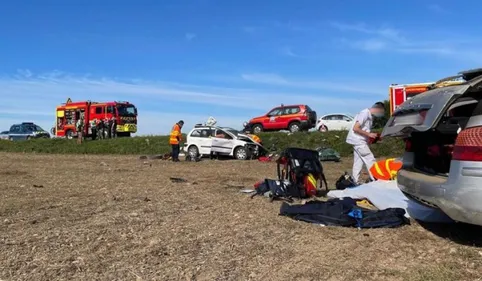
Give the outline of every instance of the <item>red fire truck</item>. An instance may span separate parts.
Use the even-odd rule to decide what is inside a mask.
[[[464,82],[466,80],[460,78],[464,77],[468,79],[472,73],[478,73],[474,70],[465,72],[461,72],[462,74],[455,76],[448,77],[440,80],[434,83],[433,82],[412,84],[394,84],[390,85],[389,89],[390,111],[391,115],[396,109],[399,106],[404,102],[415,96],[431,89],[445,87],[459,84]]]
[[[390,111],[390,115],[394,112],[397,107],[407,100],[416,95],[424,92],[428,90],[430,86],[434,84],[432,81],[427,83],[407,84],[394,84],[390,85],[389,89]]]
[[[390,114],[393,114],[397,107],[414,96],[422,93],[431,89],[444,87],[456,85],[463,83],[481,75],[482,75],[482,68],[478,68],[459,72],[457,75],[444,78],[434,83],[430,82],[431,83],[404,84],[394,84],[390,85],[389,90],[390,110]]]
[[[137,108],[131,103],[124,101],[100,102],[84,101],[74,102],[69,98],[66,103],[64,103],[56,107],[56,114],[55,127],[52,128],[52,134],[58,137],[63,137],[72,138],[77,135],[76,124],[80,117],[80,116],[84,116],[84,130],[83,135],[88,137],[90,134],[90,122],[94,120],[107,120],[114,117],[117,125],[116,130],[117,136],[122,137],[124,136],[129,137],[133,133],[137,133]]]

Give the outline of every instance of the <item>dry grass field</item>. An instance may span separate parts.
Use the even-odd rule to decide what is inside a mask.
[[[275,176],[275,164],[252,161],[212,161],[171,163],[160,160],[140,160],[134,156],[68,156],[0,153],[0,280],[315,280],[482,280],[482,228],[460,224],[454,225],[423,225],[413,221],[411,225],[393,229],[361,230],[337,227],[322,227],[292,220],[278,215],[280,203],[257,197],[253,199],[239,192],[239,186],[251,187],[257,180]],[[339,163],[324,163],[330,185],[352,164],[349,158]],[[187,183],[172,183],[168,177],[183,177]]]

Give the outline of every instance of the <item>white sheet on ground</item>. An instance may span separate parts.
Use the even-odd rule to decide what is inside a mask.
[[[335,190],[328,192],[327,196],[334,198],[350,197],[356,199],[367,199],[380,210],[388,208],[403,208],[406,212],[405,216],[426,222],[452,222],[452,220],[443,212],[421,204],[412,199],[406,197],[398,187],[396,181],[380,181],[380,180],[358,186],[354,188],[348,188],[344,190]]]

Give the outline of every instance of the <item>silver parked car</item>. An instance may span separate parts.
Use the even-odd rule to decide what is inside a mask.
[[[397,179],[399,188],[409,197],[434,208],[439,208],[455,221],[463,222],[482,226],[482,69],[478,69],[459,73],[458,77],[449,77],[452,79],[457,78],[460,82],[455,85],[439,87],[435,83],[433,89],[416,96],[402,104],[392,115],[382,133],[382,137],[391,136],[404,138],[406,146],[403,158],[403,167],[398,173]]]

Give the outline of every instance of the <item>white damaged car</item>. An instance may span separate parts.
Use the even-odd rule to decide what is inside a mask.
[[[196,125],[187,135],[186,142],[183,149],[192,157],[207,156],[214,154],[234,157],[235,159],[242,160],[250,159],[259,157],[265,149],[260,144],[256,142],[249,136],[232,128],[201,125]]]

